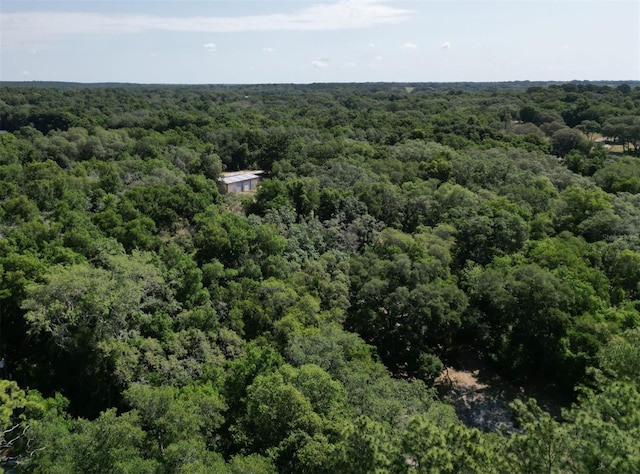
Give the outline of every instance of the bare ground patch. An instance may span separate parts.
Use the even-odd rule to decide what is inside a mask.
[[[515,431],[511,410],[509,404],[517,398],[515,393],[507,393],[502,389],[482,382],[478,380],[479,370],[458,370],[450,367],[445,369],[441,375],[436,381],[436,385],[442,397],[453,404],[458,416],[465,425],[485,431],[492,431],[505,430],[510,432]]]
[[[468,426],[477,428],[483,431],[494,431],[505,430],[509,432],[517,431],[510,404],[518,399],[523,401],[529,398],[535,398],[540,406],[556,418],[560,416],[561,408],[570,405],[571,401],[542,386],[542,379],[536,383],[532,382],[526,387],[514,385],[500,376],[493,366],[474,350],[470,349],[461,351],[455,366],[446,367],[436,381],[435,385],[442,399],[453,405],[459,418]]]

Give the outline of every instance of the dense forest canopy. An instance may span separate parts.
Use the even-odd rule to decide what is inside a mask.
[[[3,466],[23,472],[241,473],[498,472],[638,472],[640,468],[640,83],[353,84],[194,86],[85,85],[57,83],[4,83],[0,89],[0,452]],[[512,405],[512,428],[487,432],[462,423],[453,406],[433,387],[445,367],[463,367],[470,354],[525,394]],[[221,172],[260,168],[265,174],[257,193],[238,195],[218,193]],[[550,415],[531,396],[534,389],[563,408]]]

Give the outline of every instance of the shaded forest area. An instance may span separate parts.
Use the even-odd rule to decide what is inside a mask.
[[[91,86],[37,83],[0,85],[0,454],[4,466],[31,473],[418,473],[640,472],[640,88],[638,83],[500,84],[356,84],[232,86]],[[459,367],[470,352],[515,386],[532,387],[565,406],[553,417],[525,395],[512,405],[514,430],[481,431],[461,423],[452,405],[439,397],[433,383],[446,367]],[[255,195],[219,195],[217,181],[222,171],[265,169],[265,178]]]

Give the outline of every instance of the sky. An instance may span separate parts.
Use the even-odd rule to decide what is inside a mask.
[[[640,1],[605,0],[412,0],[101,0],[0,0],[0,81],[47,81],[203,84],[313,83],[324,82],[431,82],[541,80],[640,80]]]

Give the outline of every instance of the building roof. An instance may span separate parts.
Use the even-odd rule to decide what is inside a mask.
[[[226,184],[230,184],[259,178],[259,176],[255,174],[243,173],[245,174],[238,174],[230,176],[223,177],[222,176],[221,181]]]

